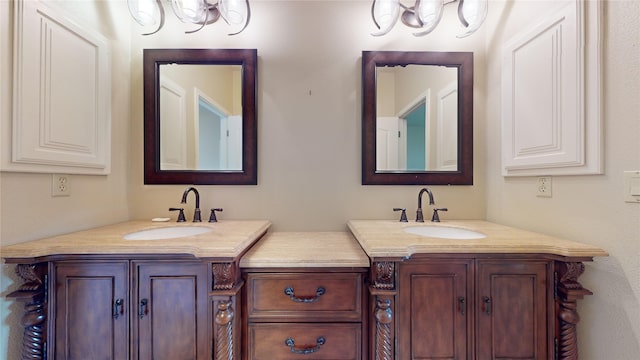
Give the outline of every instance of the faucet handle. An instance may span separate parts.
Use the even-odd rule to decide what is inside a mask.
[[[171,207],[173,208],[169,208],[169,211],[179,211],[179,213],[178,217],[177,222],[185,222],[186,220],[184,213],[184,208],[175,208]]]
[[[434,222],[440,222],[440,217],[439,219],[438,211],[448,211],[448,209],[446,208],[434,208],[433,211],[433,213],[431,221]]]
[[[393,208],[393,211],[401,211],[401,216],[399,221],[402,222],[408,222],[408,220],[406,214],[406,209],[404,208]]]
[[[221,212],[224,210],[221,208],[212,208],[211,211],[210,215],[209,222],[217,222],[217,219],[215,213],[217,211]]]

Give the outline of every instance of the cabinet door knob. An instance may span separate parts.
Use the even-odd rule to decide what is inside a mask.
[[[316,345],[305,345],[298,348],[295,347],[295,343],[294,339],[290,337],[285,340],[285,345],[289,347],[292,353],[299,354],[309,354],[314,353],[320,350],[321,346],[325,344],[326,340],[323,336],[317,338]]]
[[[483,300],[484,306],[485,307],[484,311],[486,314],[487,315],[491,315],[491,301],[490,297],[486,296],[483,296]]]
[[[113,317],[114,319],[118,319],[124,312],[124,310],[123,306],[124,302],[122,298],[120,298],[115,300],[113,308]]]
[[[141,299],[140,304],[140,308],[139,313],[140,319],[143,319],[144,316],[148,314],[148,299],[144,298],[145,299]]]
[[[322,295],[323,295],[327,292],[326,291],[324,287],[319,287],[317,288],[315,296],[296,296],[293,287],[288,287],[284,289],[284,293],[289,296],[290,299],[295,302],[309,303],[318,301]]]
[[[465,315],[466,306],[466,302],[465,297],[461,296],[457,298],[458,299],[460,310],[461,315]]]

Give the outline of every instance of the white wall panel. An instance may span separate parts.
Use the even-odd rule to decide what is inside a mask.
[[[599,5],[595,2],[589,5],[593,16],[587,18],[584,1],[575,1],[570,3],[536,25],[526,28],[503,45],[502,101],[502,113],[503,175],[554,175],[601,173],[600,154],[601,142],[599,105],[587,110],[587,104],[600,104],[599,93],[588,92],[591,87],[599,88]],[[586,68],[587,61],[594,66]]]
[[[88,174],[108,174],[110,170],[110,120],[111,74],[108,42],[102,35],[79,26],[69,19],[43,3],[35,1],[16,1],[14,13],[14,88],[11,156],[3,156],[2,170],[36,172],[62,172]]]

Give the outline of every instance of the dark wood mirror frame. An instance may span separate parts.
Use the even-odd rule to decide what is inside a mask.
[[[188,184],[211,185],[257,185],[257,107],[256,103],[257,83],[257,49],[144,49],[143,56],[144,108],[144,184]],[[243,144],[242,163],[242,170],[235,171],[223,170],[160,170],[160,119],[159,114],[160,64],[180,64],[242,65],[242,140]]]
[[[363,51],[362,56],[362,102],[362,185],[473,185],[473,52],[409,52],[387,51]],[[413,64],[457,67],[458,74],[458,171],[376,171],[376,68],[388,66],[404,66]]]

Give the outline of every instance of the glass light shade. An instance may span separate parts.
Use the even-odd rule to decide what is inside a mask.
[[[157,18],[159,11],[157,2],[154,0],[128,0],[127,2],[130,13],[136,22],[143,26],[152,25],[157,22]]]
[[[219,0],[218,6],[221,15],[225,21],[232,25],[237,25],[245,23],[247,19],[248,15],[248,4],[246,0]]]
[[[458,14],[461,21],[466,28],[466,32],[457,36],[459,38],[468,36],[474,33],[483,23],[486,18],[488,11],[488,0],[461,0],[458,11]]]
[[[205,0],[172,0],[171,2],[173,10],[175,14],[180,20],[184,22],[196,23],[201,23],[205,20],[208,9],[206,5]]]
[[[417,36],[422,36],[427,34],[433,31],[439,23],[441,19],[443,14],[444,4],[443,0],[417,0],[415,7],[416,14],[423,24],[422,31],[418,33],[413,34]]]
[[[377,32],[371,34],[374,36],[381,36],[387,34],[393,27],[399,18],[400,12],[400,4],[399,0],[374,0],[372,11],[372,15],[375,23],[379,26],[380,30]]]

